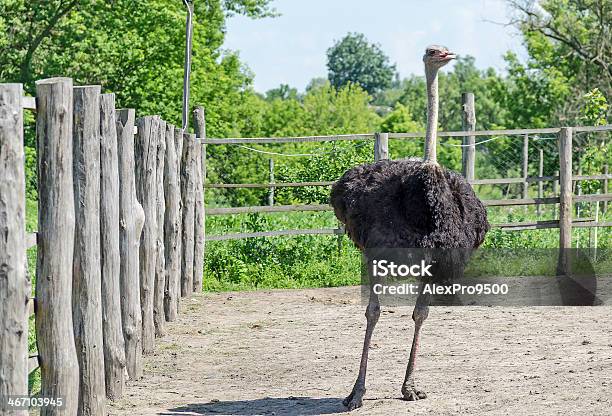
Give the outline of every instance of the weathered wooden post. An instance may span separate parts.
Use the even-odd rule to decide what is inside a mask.
[[[23,116],[22,101],[23,89],[21,84],[0,84],[0,179],[0,254],[0,263],[2,267],[0,274],[0,339],[0,415],[28,416],[28,410],[15,410],[7,404],[6,396],[28,394],[28,367],[27,363],[28,345],[28,299],[30,295],[30,285],[26,270],[25,199],[25,159],[23,143]]]
[[[462,148],[463,164],[463,176],[469,181],[473,181],[475,177],[475,135],[468,135],[463,137],[463,145],[467,147]],[[475,131],[476,121],[474,94],[468,92],[466,93],[462,93],[462,125],[464,131]]]
[[[65,408],[60,411],[51,407],[41,408],[41,415],[76,415],[78,406],[79,370],[74,339],[71,301],[75,222],[73,187],[73,84],[70,78],[52,78],[36,82],[37,108],[36,126],[38,169],[38,208],[36,310],[36,330],[41,376],[41,397],[62,397],[65,401]]]
[[[389,159],[388,142],[388,133],[375,133],[374,156],[375,162],[383,159]]]
[[[182,215],[182,240],[181,277],[181,297],[189,297],[193,291],[194,271],[194,253],[195,243],[194,239],[195,225],[195,154],[196,139],[195,134],[191,134],[185,133],[183,137],[184,143],[183,143],[181,167],[181,192],[183,212]]]
[[[270,158],[269,161],[269,183],[272,184],[274,183],[274,159]],[[268,205],[273,207],[274,203],[274,194],[275,190],[274,186],[269,188],[268,197]]]
[[[590,228],[589,239],[589,247],[591,251],[591,255],[594,261],[598,260],[597,259],[598,239],[598,227],[594,226]],[[599,210],[600,212],[599,206],[600,202],[598,201],[593,202],[594,206],[594,217],[595,225],[599,222]],[[597,195],[601,192],[597,191]]]
[[[574,187],[575,191],[578,196],[582,195],[582,182],[579,180],[573,180]],[[576,218],[580,218],[582,214],[582,203],[579,201],[574,204],[575,206],[575,212]],[[582,168],[580,159],[581,159],[579,154],[578,159],[578,176],[582,176]],[[579,232],[577,229],[577,233]],[[579,243],[579,238],[578,241]]]
[[[529,184],[527,181],[528,175],[528,160],[529,140],[529,136],[525,134],[523,139],[522,158],[522,176],[524,181],[523,184],[523,199],[527,199],[529,196],[528,190]]]
[[[153,352],[155,332],[153,311],[157,249],[157,208],[156,204],[157,198],[157,172],[156,165],[158,132],[160,120],[159,116],[147,116],[137,119],[138,131],[135,144],[136,178],[136,187],[137,197],[142,205],[145,215],[145,220],[141,236],[139,249],[140,287],[140,293],[142,317],[142,341],[143,353],[147,354]]]
[[[143,207],[136,198],[135,160],[134,151],[134,133],[135,109],[123,109],[117,111],[116,121],[119,179],[119,225],[121,310],[127,372],[130,379],[134,380],[142,377],[142,316],[140,300],[140,288],[139,257],[140,239],[145,219]]]
[[[539,178],[538,183],[538,198],[543,198],[543,179],[542,181],[544,166],[544,156],[543,149],[539,149],[539,165],[538,174]],[[536,209],[537,207],[537,218],[539,219],[541,218],[542,210],[541,205],[537,203]]]
[[[608,186],[609,180],[606,178],[603,183],[603,193],[606,194],[608,193]],[[608,201],[604,201],[603,209],[603,213],[604,215],[607,213]],[[604,174],[607,175],[609,174],[609,167],[607,163],[604,167]]]
[[[184,134],[182,128],[175,127],[174,132],[174,141],[176,146],[177,164],[177,177],[178,187],[177,189],[179,201],[178,210],[178,220],[177,243],[177,249],[179,258],[178,261],[178,295],[176,299],[177,309],[177,314],[180,309],[180,303],[182,279],[183,274],[182,269],[183,243],[182,239],[183,237],[183,232],[182,228],[183,218],[182,187],[183,187],[181,175],[183,146],[184,142]]]
[[[559,246],[560,250],[559,257],[558,273],[565,276],[571,272],[571,257],[569,252],[572,245],[572,128],[561,128],[559,135],[560,175],[560,193],[559,216],[559,223],[560,233]]]
[[[555,178],[556,178],[553,182],[553,193],[554,197],[558,197],[559,181],[559,171],[555,171],[554,174]],[[553,219],[557,219],[557,208],[558,204],[554,203],[556,204],[553,204]]]
[[[124,337],[122,332],[120,279],[119,194],[119,173],[118,150],[114,94],[103,94],[100,98],[100,209],[101,261],[102,314],[104,350],[104,359],[106,394],[109,399],[116,400],[122,396],[125,382],[125,369],[126,365]]]
[[[156,200],[157,230],[157,242],[156,247],[157,251],[154,296],[154,308],[153,312],[156,338],[165,336],[165,321],[164,302],[167,272],[166,274],[164,239],[165,206],[164,185],[164,173],[166,142],[165,138],[167,122],[160,120],[157,140],[156,177]]]
[[[195,182],[196,186],[195,193],[195,227],[194,268],[194,292],[198,293],[202,292],[204,269],[205,243],[205,216],[204,185],[206,174],[206,146],[200,141],[196,141],[195,164]],[[194,126],[197,139],[206,139],[206,132],[205,111],[203,107],[197,107],[194,111]]]
[[[106,414],[102,319],[101,277],[100,204],[100,86],[74,87],[73,169],[75,212],[75,225],[72,298],[74,335],[76,344],[80,378],[79,399],[79,414],[94,415]]]
[[[194,260],[193,283],[193,291],[199,294],[202,290],[203,270],[203,252],[204,244],[201,232],[203,226],[202,197],[201,164],[200,164],[202,149],[201,144],[196,135],[194,150],[194,163],[193,167],[194,177],[194,202],[195,206],[194,211]]]
[[[178,305],[180,278],[180,256],[178,236],[180,224],[179,210],[180,202],[180,187],[178,169],[179,167],[174,137],[175,133],[175,129],[174,125],[166,124],[165,139],[166,147],[164,169],[164,179],[163,179],[165,203],[164,232],[165,263],[167,272],[165,286],[164,307],[165,319],[170,322],[176,319],[178,311]]]

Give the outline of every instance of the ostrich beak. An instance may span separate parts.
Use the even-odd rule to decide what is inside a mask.
[[[447,53],[443,53],[440,55],[440,59],[443,61],[449,61],[454,59],[458,56],[454,53],[450,52],[445,52]]]

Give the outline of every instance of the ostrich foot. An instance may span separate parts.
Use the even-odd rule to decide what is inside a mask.
[[[363,397],[365,394],[365,388],[359,388],[355,387],[349,396],[346,397],[343,401],[343,405],[347,407],[349,411],[355,410],[363,405]]]
[[[410,401],[414,401],[424,399],[427,397],[426,393],[422,391],[415,388],[414,385],[408,385],[404,384],[402,387],[402,393],[404,400]]]

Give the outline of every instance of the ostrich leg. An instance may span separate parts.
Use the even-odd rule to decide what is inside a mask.
[[[352,391],[349,396],[344,399],[343,404],[348,407],[348,410],[353,410],[362,406],[362,400],[365,393],[366,392],[365,383],[368,356],[371,339],[374,328],[380,316],[380,306],[378,296],[371,288],[369,302],[366,311],[367,324],[358,377]]]
[[[419,341],[420,330],[423,323],[428,315],[431,296],[430,294],[424,294],[420,293],[417,299],[412,318],[413,318],[415,325],[414,335],[411,350],[404,381],[401,391],[404,399],[409,401],[413,401],[426,398],[426,393],[415,388],[414,383],[414,371],[417,352]]]

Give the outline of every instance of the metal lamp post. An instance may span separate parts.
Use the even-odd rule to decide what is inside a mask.
[[[183,0],[188,12],[186,22],[186,43],[185,52],[184,71],[183,94],[182,128],[186,133],[188,129],[189,96],[190,90],[191,55],[192,49],[193,25],[193,0]]]

